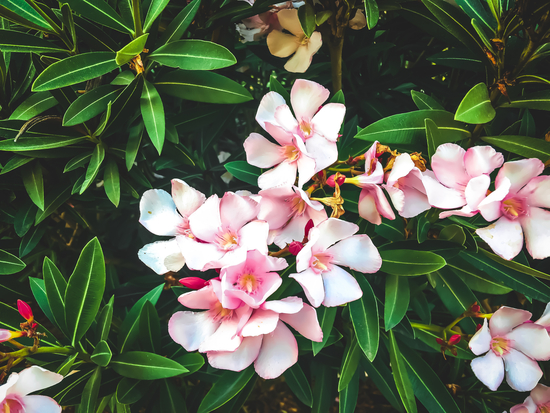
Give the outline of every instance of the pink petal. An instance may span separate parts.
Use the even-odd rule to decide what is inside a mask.
[[[62,409],[60,405],[53,399],[51,397],[39,395],[30,395],[23,398],[24,409],[25,413],[61,413]]]
[[[291,163],[284,161],[274,168],[264,173],[258,177],[258,186],[262,189],[267,189],[279,186],[290,186],[294,185],[296,178],[297,170],[297,166],[295,162]]]
[[[530,320],[532,313],[524,310],[504,306],[501,307],[494,313],[489,322],[489,326],[492,337],[507,335],[514,328],[522,324],[526,321]]]
[[[222,223],[220,213],[220,200],[217,195],[214,194],[208,198],[202,206],[189,217],[189,223],[193,234],[202,241],[211,242],[215,240],[215,237]]]
[[[543,259],[550,256],[550,212],[540,208],[531,207],[527,216],[520,217],[520,221],[524,232],[526,246],[529,253],[534,259]]]
[[[442,209],[450,209],[462,207],[466,204],[466,200],[462,192],[456,189],[450,188],[443,185],[428,175],[423,175],[422,181],[425,189],[429,204],[434,207]]]
[[[329,218],[316,227],[319,232],[319,237],[312,246],[316,250],[324,251],[330,246],[343,239],[347,238],[356,233],[360,229],[357,225],[349,222],[334,218]]]
[[[382,189],[377,185],[368,185],[363,188],[359,196],[358,211],[360,216],[370,222],[376,225],[380,225],[382,221],[381,216],[392,220],[395,219],[395,215]]]
[[[544,164],[539,159],[531,158],[529,159],[524,159],[516,161],[506,162],[499,171],[499,172],[495,180],[495,187],[499,187],[503,178],[507,178],[511,181],[510,193],[516,193],[528,183],[533,178],[541,174],[544,169]]]
[[[376,248],[367,234],[355,235],[340,241],[327,250],[333,257],[331,263],[348,267],[354,270],[366,273],[374,273],[378,271],[382,264],[382,260],[377,248]]]
[[[468,174],[472,177],[479,176],[485,174],[489,175],[497,168],[501,167],[504,161],[503,155],[490,146],[476,146],[468,149],[464,157],[464,165]]]
[[[550,402],[550,388],[540,383],[531,391],[530,396],[534,402],[538,405]]]
[[[510,408],[510,413],[537,413],[537,406],[533,400],[529,395],[525,400],[523,404],[517,405],[514,406]]]
[[[281,277],[277,273],[271,272],[258,275],[261,277],[261,284],[258,288],[258,290],[251,294],[246,291],[234,288],[225,290],[225,297],[234,298],[238,300],[237,307],[241,301],[252,308],[258,308],[271,295],[279,288],[282,283]],[[236,306],[227,307],[223,302],[225,308],[236,308]]]
[[[323,338],[323,334],[317,318],[316,311],[312,306],[304,303],[302,308],[298,313],[292,314],[281,314],[280,319],[292,327],[303,336],[312,341],[321,342]]]
[[[166,236],[173,236],[178,234],[178,227],[184,224],[184,219],[178,213],[174,202],[171,195],[164,190],[152,189],[144,193],[140,201],[140,217],[139,221],[144,227],[155,235]]]
[[[291,111],[289,106],[285,104],[278,107],[275,112],[275,119],[278,124],[282,128],[289,133],[295,133],[299,126],[297,121]]]
[[[540,325],[546,328],[549,327],[550,327],[550,303],[548,303],[545,308],[545,310],[541,317],[535,322],[535,323]]]
[[[184,217],[188,217],[200,207],[205,202],[206,198],[203,193],[191,187],[185,182],[179,179],[171,179],[172,189],[172,197],[180,214]]]
[[[530,180],[528,184],[524,188],[519,191],[519,195],[527,198],[529,205],[533,207],[550,208],[550,176],[539,176]]]
[[[259,194],[261,196],[260,205],[260,210],[258,214],[258,219],[267,221],[271,230],[281,228],[288,222],[292,215],[292,206],[290,200],[294,198],[295,192],[292,187],[276,187],[260,191]]]
[[[268,34],[267,39],[267,45],[270,53],[275,56],[283,58],[291,55],[296,52],[296,51],[300,45],[299,40],[294,36],[290,34],[284,33],[282,31],[274,30]]]
[[[307,140],[305,144],[307,149],[308,155],[315,160],[315,172],[318,172],[328,167],[338,160],[338,152],[336,142],[329,141],[320,135],[315,134]]]
[[[301,285],[308,300],[313,307],[319,307],[323,301],[325,297],[325,292],[324,288],[323,279],[320,274],[316,274],[313,270],[309,268],[299,273],[291,274],[290,273],[289,277],[294,279]]]
[[[338,266],[333,265],[331,270],[321,274],[322,276],[325,292],[325,297],[322,304],[327,307],[333,307],[357,300],[362,297],[362,291],[359,285],[353,276]]]
[[[217,246],[213,244],[198,242],[190,238],[183,236],[178,236],[176,238],[182,254],[189,269],[194,270],[203,271],[210,268],[215,268],[210,265],[216,263],[224,257],[225,253],[219,250]]]
[[[256,120],[262,127],[262,128],[266,129],[265,123],[268,122],[273,124],[277,124],[274,117],[276,108],[281,105],[285,105],[286,103],[283,97],[279,94],[275,92],[268,92],[262,99],[258,108],[256,115]]]
[[[398,212],[403,210],[405,203],[405,196],[403,191],[402,190],[392,186],[388,185],[382,185],[382,189],[383,187],[387,192],[391,200],[393,205]]]
[[[404,197],[404,204],[402,210],[398,212],[402,217],[406,218],[410,218],[414,217],[427,210],[431,208],[431,206],[425,193],[414,187],[405,186],[402,190]]]
[[[531,323],[519,325],[504,337],[513,341],[512,347],[529,357],[535,360],[550,360],[550,337],[545,328],[537,324]]]
[[[233,317],[223,320],[215,332],[204,340],[199,347],[199,352],[220,351],[233,351],[237,349],[241,343],[243,337],[237,336],[240,319],[234,313]]]
[[[489,331],[488,326],[487,319],[484,319],[482,328],[478,330],[470,340],[469,345],[470,350],[476,355],[480,355],[485,353],[490,350],[490,346],[492,339],[491,333]]]
[[[471,179],[467,185],[464,194],[466,199],[467,205],[472,211],[477,211],[479,205],[482,200],[486,197],[487,191],[490,185],[490,177],[487,175],[481,175]]]
[[[208,285],[198,290],[188,292],[183,294],[178,297],[178,301],[184,306],[188,308],[195,309],[211,309],[218,302],[218,298],[216,296],[212,285]]]
[[[519,254],[523,246],[523,236],[522,227],[518,220],[513,221],[503,216],[494,223],[487,227],[476,230],[476,234],[488,244],[495,253],[505,259],[510,260]]]
[[[169,321],[168,330],[171,337],[175,342],[181,345],[188,351],[194,351],[198,349],[201,344],[217,330],[219,323],[212,319],[207,312],[199,312],[181,311],[173,314]]]
[[[314,116],[322,105],[330,96],[330,90],[315,82],[303,79],[297,79],[294,84],[291,90],[291,99],[292,107],[296,115],[297,121],[305,120],[309,121],[313,119]]]
[[[313,176],[316,172],[316,164],[315,160],[308,156],[303,155],[298,159],[297,163],[299,176],[298,185],[301,189]]]
[[[314,32],[309,40],[305,44],[301,44],[296,51],[296,52],[287,62],[284,67],[288,71],[294,73],[304,73],[309,67],[311,63],[313,55],[321,48],[322,44],[322,35],[318,32]]]
[[[444,185],[448,187],[457,189],[465,187],[470,178],[466,171],[464,163],[465,150],[456,144],[448,143],[439,146],[436,151],[431,160],[431,166],[438,180]]]
[[[270,333],[274,331],[277,325],[279,318],[279,314],[275,312],[270,310],[257,309],[253,311],[252,315],[241,331],[242,337],[249,337],[262,335]]]
[[[406,153],[402,153],[395,158],[394,164],[388,176],[386,181],[388,185],[393,186],[399,179],[404,177],[408,175],[415,167],[414,163],[410,157],[410,155]]]
[[[280,10],[277,14],[278,20],[283,29],[287,30],[295,36],[300,37],[306,36],[301,27],[300,22],[298,16],[298,9],[286,9],[284,10]]]
[[[476,377],[492,391],[496,391],[504,379],[504,363],[501,357],[496,356],[494,352],[490,351],[484,356],[475,358],[471,363],[471,367]]]
[[[246,251],[257,250],[263,254],[267,254],[268,251],[267,246],[267,240],[269,229],[268,222],[256,220],[245,225],[240,229],[239,234],[240,239],[239,244]]]
[[[455,216],[471,217],[477,214],[478,211],[473,211],[466,205],[460,210],[444,211],[439,214],[439,219],[444,219],[450,216],[457,215]]]
[[[251,133],[244,143],[244,147],[246,154],[248,163],[259,168],[269,168],[282,162],[285,158],[281,150],[281,147],[269,141],[258,133]]]
[[[321,135],[328,140],[335,142],[337,141],[340,128],[345,116],[346,109],[345,105],[337,103],[329,103],[321,108],[313,117],[311,122],[314,132]]]
[[[159,241],[145,245],[138,252],[139,259],[146,265],[158,274],[164,274],[170,271],[177,272],[185,265],[185,260],[182,254],[175,238],[167,241]]]
[[[226,192],[222,198],[220,204],[220,213],[222,225],[226,228],[230,228],[235,231],[237,231],[243,227],[249,221],[256,219],[259,209],[259,204],[248,197],[243,197],[231,192]]]
[[[287,369],[297,362],[298,356],[298,348],[296,340],[291,331],[285,326],[283,322],[279,321],[275,330],[271,333],[264,336],[260,352],[254,364],[257,374],[264,379],[272,379],[280,376]]]
[[[294,145],[294,141],[295,135],[289,130],[293,130],[293,127],[297,127],[297,124],[288,106],[284,103],[275,110],[275,118],[276,122],[278,122],[280,126],[267,122],[265,124],[265,129],[281,146]],[[283,113],[287,113],[288,110],[288,118],[276,119]],[[284,129],[288,126],[287,123],[291,123],[290,124],[291,129]]]
[[[295,314],[299,312],[303,308],[304,304],[301,298],[295,297],[287,297],[280,300],[268,301],[263,304],[262,308],[266,310],[271,310],[277,313],[290,314]]]
[[[542,377],[543,373],[537,362],[531,359],[522,353],[511,348],[509,352],[503,356],[506,372],[506,381],[515,391],[529,391],[534,388]]]
[[[510,190],[511,182],[507,178],[503,178],[498,185],[495,190],[479,203],[478,208],[481,214],[485,220],[489,221],[493,221],[497,219],[502,216],[501,203],[508,194]]]
[[[8,394],[15,394],[21,396],[25,396],[30,393],[50,387],[62,381],[63,377],[62,375],[47,370],[38,366],[32,366],[22,370],[19,374],[19,378],[11,388]]]
[[[231,352],[227,351],[216,351],[208,352],[207,355],[209,364],[213,367],[219,369],[235,371],[241,371],[252,364],[259,354],[263,339],[262,335],[257,337],[247,337],[243,339],[240,345],[236,350]]]

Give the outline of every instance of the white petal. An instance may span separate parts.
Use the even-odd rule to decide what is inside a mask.
[[[307,140],[305,144],[307,149],[308,155],[315,160],[315,172],[318,172],[333,164],[338,159],[338,152],[336,142],[329,141],[320,135],[315,134]]]
[[[496,168],[501,167],[504,161],[504,156],[500,153],[496,152],[494,148],[490,146],[476,146],[468,149],[464,157],[464,163],[466,170],[471,177],[475,177],[484,174],[490,175]]]
[[[534,360],[550,360],[550,337],[545,328],[537,324],[531,323],[519,325],[504,337],[511,340],[513,348],[523,353]]]
[[[542,315],[535,323],[541,325],[546,328],[550,326],[550,302],[546,305],[544,313]]]
[[[177,343],[181,345],[188,351],[196,351],[202,343],[209,337],[214,334],[220,324],[214,321],[207,312],[199,312],[181,311],[173,314],[169,321],[168,331],[172,339]]]
[[[193,234],[202,241],[211,242],[214,240],[219,228],[221,227],[220,204],[220,200],[217,195],[214,194],[207,199],[204,204],[193,213],[189,218],[189,224]]]
[[[497,356],[490,350],[485,356],[475,358],[471,363],[471,367],[476,377],[492,391],[496,391],[504,379],[504,364],[502,358]]]
[[[550,176],[538,176],[538,177],[531,179],[525,187],[518,192],[521,197],[526,197],[529,205],[533,207],[550,208]]]
[[[480,355],[485,353],[490,350],[490,344],[492,340],[492,337],[489,331],[488,326],[487,319],[484,320],[482,328],[478,330],[470,340],[469,345],[470,350],[476,355]]]
[[[550,212],[540,208],[532,207],[529,210],[529,215],[520,218],[521,223],[524,233],[526,246],[529,253],[534,259],[543,259],[550,256]]]
[[[281,147],[271,142],[258,133],[251,133],[247,139],[245,140],[243,145],[246,153],[247,162],[252,165],[261,168],[269,168],[282,162],[285,158],[281,150]]]
[[[246,223],[255,219],[259,211],[259,204],[248,197],[243,197],[231,192],[226,192],[222,198],[220,204],[220,211],[221,221],[224,228],[230,228],[235,231],[239,231]]]
[[[270,333],[274,331],[277,325],[279,318],[279,314],[275,312],[270,310],[257,309],[253,311],[252,315],[241,331],[242,337],[249,337],[258,336]]]
[[[291,99],[292,107],[298,120],[299,121],[303,119],[308,121],[312,119],[321,106],[330,96],[330,90],[315,82],[303,79],[297,79],[294,84],[291,90]]]
[[[368,235],[363,234],[359,235],[355,235],[340,241],[327,250],[333,257],[331,263],[348,267],[354,270],[366,273],[374,273],[378,271],[382,264],[382,260],[377,248],[374,245]]]
[[[267,246],[267,239],[269,231],[269,226],[266,221],[255,220],[244,225],[239,232],[239,245],[247,251],[257,250],[263,254],[267,254],[268,251]]]
[[[308,268],[304,271],[297,273],[289,275],[289,278],[295,279],[302,287],[306,296],[313,307],[319,307],[325,298],[325,294],[323,280],[322,276],[320,274],[316,274],[313,270]]]
[[[50,387],[62,381],[63,377],[62,375],[52,372],[38,366],[32,366],[20,372],[18,381],[13,385],[9,391],[10,394],[16,394],[22,396],[24,396],[30,393]]]
[[[449,209],[462,207],[466,204],[466,200],[462,192],[453,188],[449,188],[427,175],[423,175],[422,181],[425,188],[429,204],[434,207],[442,209]]]
[[[185,224],[183,219],[178,213],[174,202],[171,195],[164,190],[152,189],[144,193],[140,201],[140,217],[139,222],[153,234],[163,236],[173,236],[178,234],[178,226]]]
[[[278,107],[275,112],[275,119],[278,125],[279,125],[288,133],[296,133],[298,129],[298,123],[291,111],[289,106],[285,104]],[[270,132],[270,129],[266,129]]]
[[[342,305],[346,303],[354,301],[362,297],[362,291],[359,285],[353,276],[338,266],[334,265],[330,271],[324,272],[322,274],[323,281],[325,292],[325,297],[322,304],[327,307],[332,307]]]
[[[490,177],[487,175],[482,175],[471,179],[466,186],[464,194],[466,199],[467,205],[471,211],[476,211],[478,207],[482,200],[486,197],[487,191],[490,185]]]
[[[489,326],[492,337],[507,335],[514,328],[522,324],[530,319],[532,315],[529,311],[503,306],[494,313],[489,322]]]
[[[188,217],[200,207],[205,202],[206,198],[203,193],[191,187],[185,182],[179,179],[172,179],[172,197],[180,214],[184,217]]]
[[[225,256],[224,252],[219,250],[215,244],[201,243],[184,236],[178,236],[176,238],[182,254],[189,269],[193,270],[204,271],[210,268],[217,268],[210,265],[215,264]]]
[[[214,334],[211,335],[204,340],[199,347],[199,352],[220,351],[233,351],[237,349],[241,343],[242,337],[238,336],[239,320],[235,315],[232,318],[223,320]]]
[[[506,162],[499,171],[495,180],[495,187],[499,187],[502,180],[506,178],[510,180],[511,183],[510,192],[516,193],[528,183],[533,178],[539,175],[544,171],[544,163],[538,159],[531,158],[529,159],[523,159],[516,161]]]
[[[312,120],[313,130],[318,134],[331,141],[336,142],[337,140],[341,125],[344,119],[346,110],[345,105],[337,103],[329,103],[321,108],[315,115]]]
[[[285,326],[283,322],[279,321],[276,329],[271,333],[263,336],[262,346],[259,354],[254,364],[255,369],[259,376],[265,379],[272,379],[278,377],[287,369],[297,362],[298,358],[298,348],[296,340],[291,331]]]
[[[330,218],[315,227],[319,230],[319,237],[312,247],[316,251],[324,251],[329,247],[342,239],[347,238],[356,233],[360,229],[357,225],[349,222],[334,218]]]
[[[231,352],[221,351],[220,352],[216,351],[208,352],[207,355],[209,363],[212,367],[219,369],[235,371],[241,371],[243,370],[254,362],[258,356],[262,344],[263,336],[259,336],[257,337],[248,337],[244,338],[240,345],[236,350]]]
[[[281,314],[280,319],[291,326],[299,333],[308,339],[317,342],[321,342],[323,338],[323,334],[317,318],[316,311],[312,306],[304,303],[303,308],[298,313],[292,314]]]
[[[294,185],[296,178],[297,171],[297,167],[296,162],[290,162],[284,161],[274,168],[264,173],[258,177],[258,185],[262,190],[280,186],[290,186]]]
[[[266,310],[271,310],[277,313],[290,314],[295,314],[299,312],[303,308],[304,304],[301,298],[295,297],[287,297],[280,300],[266,301],[261,307]]]
[[[268,92],[262,99],[258,108],[256,115],[256,120],[265,130],[265,122],[268,122],[277,125],[274,115],[275,115],[275,111],[278,106],[285,105],[286,103],[283,97],[279,94],[275,92]]]
[[[464,158],[466,151],[458,145],[451,143],[439,145],[431,160],[431,166],[438,180],[447,187],[456,189],[465,187],[470,178],[466,171],[464,164]]]
[[[508,353],[503,356],[506,372],[506,381],[515,391],[529,391],[534,388],[542,377],[543,373],[538,364],[538,363],[517,350],[511,349]]]
[[[299,176],[298,185],[301,189],[313,176],[316,172],[316,164],[314,159],[304,154],[298,159],[297,164]]]
[[[501,202],[508,194],[510,189],[511,183],[507,178],[503,178],[500,183],[495,190],[479,203],[478,208],[480,212],[484,219],[490,222],[495,220],[502,216],[501,206]]]
[[[53,399],[49,397],[40,395],[33,395],[29,396],[24,396],[23,401],[25,413],[61,413],[62,409],[57,402]]]
[[[512,221],[503,216],[494,223],[487,227],[476,230],[476,234],[488,244],[495,253],[505,259],[510,260],[519,254],[523,246],[523,232],[519,220]]]
[[[158,274],[164,274],[170,271],[177,272],[185,265],[185,260],[175,238],[167,241],[159,241],[152,243],[146,245],[138,251],[138,257],[142,262]]]
[[[542,404],[550,402],[550,388],[546,386],[539,383],[536,387],[532,390],[530,395],[535,404]]]

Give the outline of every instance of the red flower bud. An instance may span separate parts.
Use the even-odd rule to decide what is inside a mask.
[[[308,237],[309,233],[309,232],[314,226],[313,220],[311,219],[306,223],[305,230],[305,237]]]
[[[476,329],[476,331],[479,331],[482,327],[482,325],[481,324],[477,324]]]
[[[21,316],[30,322],[34,319],[32,310],[30,306],[25,302],[21,300],[17,301],[18,310]]]
[[[454,345],[458,344],[461,340],[461,336],[460,334],[456,334],[452,336],[451,336],[448,342],[450,345]]]
[[[303,245],[301,242],[297,241],[293,241],[290,245],[289,243],[288,249],[290,253],[296,256],[302,250],[303,246]]]
[[[188,288],[196,290],[200,289],[204,287],[206,283],[206,281],[201,278],[197,277],[187,277],[179,280],[180,283],[184,286],[188,287]]]
[[[329,185],[331,187],[335,187],[335,175],[331,175],[331,176],[327,178],[327,185]],[[346,177],[342,175],[340,175],[336,181],[340,187],[343,183],[344,184]]]
[[[470,307],[471,311],[472,311],[476,313],[480,311],[481,310],[480,306],[476,303],[475,303]]]
[[[445,342],[444,340],[440,338],[436,338],[437,345],[438,344],[443,346],[447,344]]]

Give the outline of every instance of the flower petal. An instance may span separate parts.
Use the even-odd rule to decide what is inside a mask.
[[[267,239],[269,231],[269,227],[268,222],[256,220],[248,223],[240,229],[239,234],[240,239],[239,242],[240,246],[245,249],[245,251],[257,250],[263,254],[267,254],[268,251],[267,246]]]
[[[289,277],[294,279],[301,285],[308,300],[313,307],[319,307],[323,301],[325,297],[324,285],[322,276],[316,273],[311,269],[309,268],[299,273],[291,274],[290,273]]]
[[[490,344],[492,340],[491,332],[490,334],[488,327],[487,319],[484,319],[482,328],[478,330],[470,340],[469,345],[470,350],[476,355],[480,355],[485,353],[490,350]]]
[[[312,248],[315,250],[325,251],[330,246],[341,240],[349,237],[356,233],[359,229],[357,225],[349,222],[334,218],[329,218],[316,227],[319,232],[319,237],[314,243]]]
[[[471,367],[476,377],[492,391],[496,391],[504,379],[504,363],[502,358],[495,355],[494,352],[490,351],[484,356],[475,358],[471,363]]]
[[[312,178],[316,171],[316,161],[310,157],[303,154],[301,155],[297,162],[299,176],[298,179],[298,186],[301,188]]]
[[[531,319],[532,314],[529,311],[503,306],[494,313],[489,322],[489,326],[492,337],[506,335],[516,327]]]
[[[497,152],[492,146],[476,146],[468,149],[464,156],[464,165],[468,174],[472,177],[480,176],[484,174],[489,175],[497,168],[501,167],[504,161],[504,158],[502,154]]]
[[[537,324],[531,323],[526,323],[518,326],[504,337],[513,341],[512,347],[523,353],[527,356],[535,360],[550,360],[550,337],[545,328]]]
[[[219,250],[217,246],[213,244],[198,242],[186,236],[179,236],[176,237],[179,247],[189,269],[194,270],[203,271],[210,268],[215,268],[210,265],[216,263],[224,257],[225,253]]]
[[[305,141],[305,145],[309,156],[315,160],[315,172],[318,172],[333,164],[338,159],[338,152],[336,142],[329,141],[320,135],[315,134]]]
[[[313,117],[311,122],[314,132],[321,135],[330,141],[336,142],[337,141],[341,125],[344,119],[346,111],[345,105],[338,103],[329,103],[321,108]]]
[[[170,271],[177,272],[185,265],[185,260],[182,254],[175,238],[167,241],[159,241],[145,245],[138,252],[139,259],[146,265],[158,274],[164,274]]]
[[[303,79],[297,79],[294,84],[291,90],[291,104],[298,121],[304,120],[308,121],[312,120],[314,116],[322,105],[330,96],[330,90],[315,82]]]
[[[178,234],[178,226],[185,224],[183,219],[178,213],[174,202],[171,195],[164,190],[156,189],[151,189],[144,193],[140,201],[140,217],[139,222],[148,230],[155,235],[166,236],[173,236]]]
[[[200,207],[205,202],[206,198],[204,194],[188,185],[185,181],[178,179],[171,179],[172,189],[172,197],[180,214],[184,217],[188,217]]]
[[[323,338],[323,334],[317,318],[316,311],[312,306],[304,303],[302,308],[299,312],[292,314],[280,314],[280,319],[291,326],[299,333],[306,338],[313,341],[321,342]]]
[[[510,408],[510,413],[537,413],[537,406],[533,400],[529,395],[522,404],[518,405],[516,405]]]
[[[516,161],[506,162],[501,168],[495,180],[495,187],[499,187],[504,178],[508,178],[511,182],[510,193],[516,193],[528,183],[529,181],[542,173],[544,169],[544,164],[539,159],[531,158],[529,159],[523,159]]]
[[[62,381],[63,377],[62,375],[47,370],[38,366],[32,366],[23,370],[19,374],[19,378],[15,384],[10,389],[8,394],[16,394],[20,396],[24,396],[33,392],[50,387]]]
[[[284,67],[288,71],[294,73],[304,73],[309,67],[312,61],[313,55],[321,48],[322,44],[322,35],[318,32],[314,32],[311,37],[305,44],[301,44],[297,49],[295,54],[288,60]],[[298,117],[298,112],[296,112],[296,113]]]
[[[236,350],[231,352],[227,351],[216,351],[208,352],[207,355],[209,364],[213,367],[219,369],[235,371],[241,371],[252,364],[257,358],[261,348],[263,339],[263,335],[256,337],[247,337],[243,339],[240,345]]]
[[[514,221],[510,220],[504,216],[503,216],[494,223],[484,228],[477,229],[475,233],[486,242],[496,254],[509,261],[519,254],[523,246],[523,232],[519,220]]]
[[[283,29],[287,30],[295,36],[300,37],[304,37],[305,35],[300,23],[297,9],[285,9],[278,11],[277,15],[279,23]]]
[[[277,325],[279,318],[279,314],[273,311],[261,309],[257,309],[253,311],[252,315],[248,321],[244,326],[241,332],[242,336],[245,337],[257,336],[261,335],[268,334],[274,331]]]
[[[423,175],[422,180],[425,189],[429,204],[434,207],[442,209],[450,209],[462,207],[466,204],[466,200],[462,192],[456,189],[447,187],[431,177],[427,175]]]
[[[360,216],[370,222],[376,225],[380,225],[382,221],[380,216],[393,220],[395,219],[395,215],[382,189],[378,185],[370,184],[363,187],[359,197],[358,210]]]
[[[214,281],[210,281],[211,284],[207,285],[199,290],[191,291],[183,294],[178,297],[178,301],[184,306],[188,308],[195,309],[211,309],[219,301],[214,291],[213,285]]]
[[[550,326],[550,302],[546,305],[544,313],[542,315],[535,323],[541,325],[546,328]]]
[[[61,413],[62,409],[60,405],[53,399],[51,397],[39,395],[32,395],[28,396],[25,396],[22,401],[24,406],[24,413]]]
[[[262,99],[258,108],[256,115],[256,120],[262,127],[262,128],[266,129],[265,123],[268,122],[277,125],[277,123],[275,120],[275,112],[277,107],[286,104],[285,100],[281,95],[276,92],[268,92]]]
[[[266,301],[261,307],[266,310],[271,310],[277,313],[290,314],[295,314],[299,312],[303,307],[305,305],[300,297],[287,297],[280,300]]]
[[[402,217],[406,218],[410,218],[414,217],[427,210],[431,208],[431,206],[425,193],[415,187],[409,186],[404,186],[402,190],[404,197],[404,204],[402,210],[398,212]]]
[[[181,311],[173,314],[169,321],[168,330],[171,337],[175,342],[181,345],[188,351],[196,351],[202,343],[209,337],[215,333],[219,326],[219,322],[214,321],[207,312],[199,312]]]
[[[538,405],[550,402],[550,387],[548,387],[544,385],[539,383],[531,392],[530,395],[534,403]]]
[[[519,191],[519,195],[527,198],[530,206],[535,207],[550,208],[550,176],[539,176],[530,180],[528,184],[524,188]]]
[[[204,340],[199,347],[199,352],[220,351],[233,351],[237,349],[241,343],[242,339],[238,334],[239,323],[240,319],[235,312],[233,317],[223,320],[215,332]]]
[[[325,292],[325,297],[322,304],[327,307],[335,307],[361,298],[363,293],[355,278],[337,265],[333,265],[331,270],[321,274],[322,276]]]
[[[245,140],[243,145],[246,153],[247,162],[252,165],[261,168],[269,168],[282,162],[285,158],[281,150],[281,147],[269,141],[261,135],[257,133],[251,133],[247,139]]]
[[[534,259],[543,259],[550,256],[550,212],[540,208],[530,207],[528,215],[520,218],[521,225],[524,232],[526,246],[529,253]]]
[[[488,175],[481,175],[471,179],[467,185],[464,192],[465,197],[467,205],[471,211],[477,211],[478,207],[482,200],[486,197],[487,191],[490,185],[491,180]]]
[[[265,130],[282,146],[294,145],[295,136],[291,131],[298,126],[287,104],[283,104],[277,107],[274,114],[276,122],[278,122],[278,125],[267,122],[265,124]]]
[[[221,225],[220,206],[221,200],[214,194],[208,198],[202,206],[189,217],[189,223],[193,234],[202,241],[211,242],[213,241]]]
[[[284,161],[274,168],[264,173],[258,177],[258,186],[262,189],[267,189],[280,186],[290,186],[294,185],[296,178],[297,170],[297,166],[296,162],[291,162]]]
[[[287,57],[295,53],[298,48],[300,44],[296,36],[289,34],[281,32],[283,31],[274,30],[268,34],[267,39],[267,45],[270,53],[274,56],[282,58]]]
[[[254,364],[257,374],[264,379],[271,379],[279,377],[282,373],[297,362],[298,358],[298,348],[296,340],[291,331],[285,326],[283,322],[279,321],[275,330],[271,333],[263,336],[262,346],[259,354]]]
[[[239,231],[247,222],[256,219],[259,209],[259,204],[248,197],[243,197],[231,192],[226,192],[222,198],[220,204],[220,213],[222,226],[225,228],[230,228],[235,231]]]
[[[382,264],[382,260],[377,248],[376,248],[367,234],[355,235],[338,242],[327,250],[333,257],[330,264],[336,264],[348,267],[354,270],[366,273],[374,273],[378,271]]]
[[[464,159],[466,152],[464,149],[457,145],[452,143],[448,143],[439,146],[436,151],[431,160],[431,166],[438,180],[444,185],[450,188],[458,189],[463,188],[467,185],[470,177],[466,171],[464,163]]]
[[[537,384],[542,377],[543,373],[537,362],[528,357],[519,351],[512,349],[508,353],[503,355],[506,372],[506,381],[515,391],[531,391]]]

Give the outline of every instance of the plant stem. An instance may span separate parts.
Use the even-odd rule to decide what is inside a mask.
[[[344,38],[342,37],[337,37],[329,36],[331,37],[328,42],[331,60],[331,65],[332,85],[333,93],[335,93],[342,89],[342,54],[343,50]]]
[[[135,33],[134,38],[136,38],[140,37],[143,33],[143,29],[141,20],[140,7],[140,1],[138,0],[132,0],[132,14],[133,16]]]

